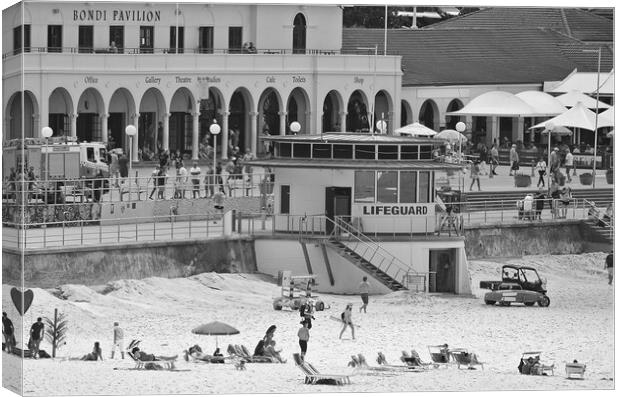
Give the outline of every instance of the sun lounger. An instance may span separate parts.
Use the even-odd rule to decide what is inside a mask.
[[[567,378],[571,378],[571,375],[576,375],[583,379],[586,368],[586,365],[581,363],[567,363],[565,369]]]
[[[153,361],[144,361],[140,360],[129,351],[127,353],[129,357],[133,359],[136,364],[135,369],[154,369],[158,367],[156,366],[160,366],[166,369],[171,370],[175,368],[174,363],[178,356],[163,358],[163,357]]]
[[[448,364],[450,356],[448,346],[446,345],[429,345],[428,348],[430,356],[433,363],[440,364]]]
[[[338,385],[351,384],[349,375],[339,374],[340,375],[330,374],[322,374],[317,371],[311,364],[301,359],[300,353],[293,354],[296,365],[301,369],[305,376],[305,384],[331,384]]]
[[[254,356],[250,355],[248,350],[245,346],[241,345],[229,345],[227,350],[230,354],[244,360],[248,363],[274,363],[278,361],[272,357],[266,356]]]
[[[454,361],[456,362],[459,369],[461,365],[465,365],[469,369],[475,369],[474,367],[477,365],[481,366],[482,369],[484,369],[483,363],[478,360],[477,356],[473,353],[468,351],[467,349],[458,348],[456,349],[450,349],[450,353]]]

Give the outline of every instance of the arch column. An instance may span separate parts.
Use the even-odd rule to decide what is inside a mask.
[[[280,125],[279,135],[286,135],[286,118],[287,112],[281,111],[279,112],[278,113],[279,117]]]
[[[43,125],[39,125],[40,117],[36,114],[32,114],[31,118],[32,120],[32,125],[34,130],[33,133],[33,137],[41,137],[41,136]]]
[[[201,112],[197,111],[193,113],[192,112],[193,120],[192,143],[192,160],[198,160],[199,156],[199,118]],[[199,110],[199,105],[195,108]]]
[[[387,112],[387,121],[386,119],[387,125],[386,134],[389,135],[393,135],[394,133],[395,117],[395,113],[393,110]]]
[[[169,150],[169,119],[171,115],[172,114],[167,112],[163,114],[163,121],[162,142],[162,149],[165,150]]]
[[[340,121],[340,132],[346,132],[346,122],[347,112],[345,111],[341,111],[340,113],[339,111]]]
[[[311,130],[312,116],[313,112],[310,110],[305,112],[305,121],[300,131],[301,134],[309,134],[312,129]]]
[[[109,113],[104,113],[101,117],[102,140],[103,143],[107,145],[108,141],[108,119],[110,115]]]
[[[257,154],[257,117],[259,113],[255,111],[251,111],[249,114],[250,128],[250,141],[252,155],[253,154],[256,158]]]
[[[74,138],[77,137],[77,132],[76,117],[75,113],[72,113],[68,115],[68,116],[70,120],[70,136]]]
[[[136,135],[132,140],[132,152],[130,161],[135,162],[139,161],[138,160],[138,150],[139,144],[138,146],[139,135],[137,132]],[[139,131],[139,123],[140,113],[136,113],[133,117],[133,124],[136,128],[136,131]]]
[[[229,137],[228,130],[229,121],[228,119],[230,115],[230,111],[226,111],[222,113],[222,129],[221,152],[221,158],[223,159],[227,159],[228,157],[228,141]]]

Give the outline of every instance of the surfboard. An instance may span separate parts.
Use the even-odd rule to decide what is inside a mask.
[[[343,323],[344,323],[341,318],[334,316],[330,316],[330,319],[337,321],[342,324]],[[353,326],[355,327],[359,327],[357,328],[361,327],[359,325],[354,323]]]

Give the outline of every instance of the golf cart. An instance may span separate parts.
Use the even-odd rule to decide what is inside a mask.
[[[282,281],[281,296],[275,298],[272,303],[274,310],[281,310],[286,307],[296,311],[309,300],[313,305],[315,311],[322,311],[326,308],[324,302],[320,300],[318,296],[312,294],[312,288],[317,285],[315,275],[297,276],[291,276],[291,271],[282,271]]]
[[[550,303],[550,299],[546,294],[546,280],[540,278],[536,269],[531,267],[515,265],[504,265],[502,268],[502,281],[481,281],[479,287],[492,290],[484,295],[484,300],[486,304],[491,305],[498,303],[502,306],[509,306],[513,303],[522,303],[527,306],[532,306],[536,303],[542,307],[548,307]]]

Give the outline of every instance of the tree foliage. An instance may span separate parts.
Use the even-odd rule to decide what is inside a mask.
[[[346,28],[356,27],[365,28],[384,28],[385,24],[384,20],[385,16],[385,6],[356,6],[352,7],[345,7],[343,11],[343,26]],[[395,29],[405,27],[411,27],[412,21],[412,17],[406,16],[397,16],[398,11],[404,11],[413,12],[413,6],[407,7],[388,7],[388,29]],[[421,27],[452,17],[440,7],[416,7],[417,12],[435,12],[439,14],[441,18],[440,20],[421,17],[417,17],[417,27]],[[462,8],[461,15],[477,10],[476,8]]]
[[[58,348],[66,343],[66,339],[68,328],[68,323],[67,316],[63,313],[58,313],[58,309],[55,309],[54,319],[52,319],[45,317],[43,320],[45,324],[45,336],[48,341],[52,344],[52,357],[55,357],[55,353]]]

